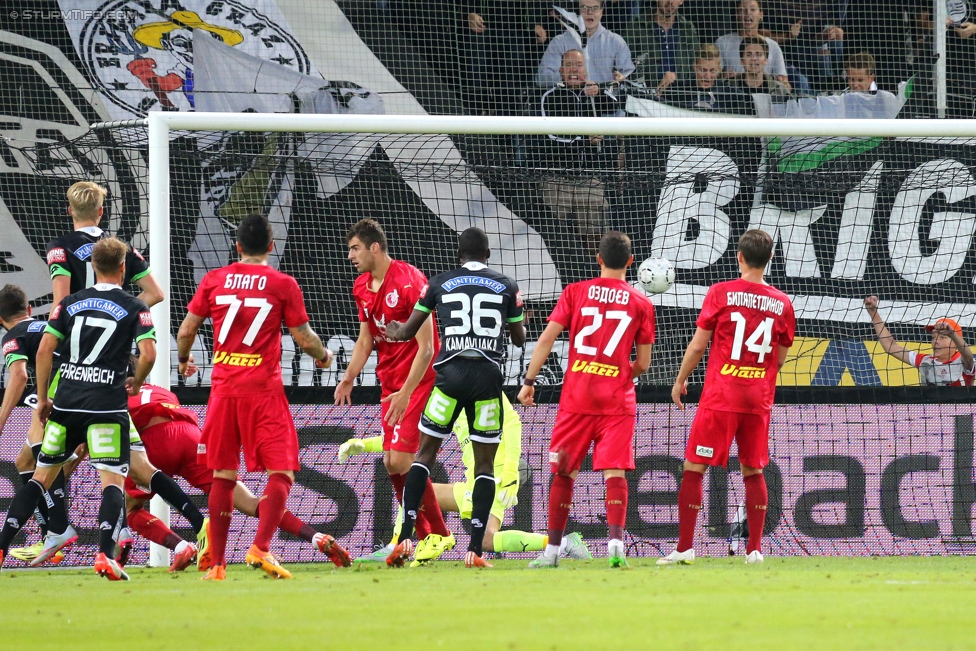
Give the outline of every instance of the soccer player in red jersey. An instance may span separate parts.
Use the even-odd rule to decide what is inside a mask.
[[[406,322],[428,282],[424,274],[412,265],[389,257],[387,238],[379,222],[364,218],[351,227],[347,234],[348,256],[361,274],[352,287],[360,323],[360,331],[346,370],[335,391],[335,404],[351,404],[352,386],[373,350],[377,352],[376,376],[382,388],[381,403],[384,461],[398,500],[402,503],[406,476],[415,460],[420,444],[420,419],[435,381],[435,372],[431,364],[438,351],[438,341],[432,318],[422,325],[415,338],[408,341],[393,341],[386,337],[386,326],[393,321]],[[416,563],[421,564],[434,560],[455,545],[455,539],[446,526],[432,484],[428,479],[416,525],[421,542],[416,551]]]
[[[649,368],[655,328],[654,307],[644,294],[626,283],[626,273],[633,261],[630,237],[618,231],[609,231],[601,238],[597,260],[602,271],[599,278],[571,284],[564,289],[533,352],[518,399],[526,406],[534,405],[534,382],[560,333],[568,328],[571,345],[569,361],[550,445],[550,462],[553,475],[549,501],[549,541],[543,553],[529,564],[530,568],[549,568],[558,566],[559,548],[568,521],[574,482],[584,459],[593,443],[593,470],[603,472],[606,484],[606,506],[609,529],[608,556],[611,567],[627,567],[623,539],[629,493],[624,472],[634,469],[633,437],[636,419],[636,396],[634,380]],[[631,362],[631,353],[636,346],[636,360]]]
[[[698,513],[702,509],[704,472],[708,466],[727,466],[731,441],[736,440],[746,496],[746,514],[749,530],[746,563],[762,563],[761,542],[768,501],[767,489],[762,470],[768,463],[768,434],[771,410],[775,396],[776,377],[794,340],[796,326],[793,308],[788,296],[764,282],[764,270],[772,256],[774,241],[766,232],[753,229],[745,232],[739,239],[737,257],[742,278],[712,285],[706,294],[693,338],[686,351],[672,390],[672,398],[678,409],[685,409],[680,396],[687,394],[687,380],[711,343],[704,386],[687,443],[683,477],[678,492],[679,540],[675,551],[657,561],[658,565],[689,564],[694,561],[693,536]]]
[[[244,561],[276,578],[291,578],[270,552],[270,542],[283,517],[294,474],[299,469],[298,438],[283,387],[281,373],[281,326],[287,327],[300,348],[323,368],[331,365],[333,357],[310,326],[301,290],[294,278],[269,267],[268,258],[274,244],[271,224],[264,215],[250,215],[240,222],[237,233],[237,248],[242,260],[207,273],[190,303],[177,337],[179,371],[186,374],[192,344],[205,318],[212,318],[214,333],[212,385],[200,451],[214,475],[209,501],[212,565],[204,579],[221,580],[225,577],[225,550],[242,447],[248,472],[266,471],[269,477],[262,498],[257,534]]]
[[[142,438],[149,461],[170,477],[180,475],[196,488],[207,494],[211,491],[213,472],[200,462],[197,452],[201,437],[195,413],[180,406],[177,396],[167,389],[149,384],[143,384],[138,395],[129,398],[128,406],[130,416]],[[144,508],[153,494],[142,489],[130,478],[126,478],[126,503],[129,526],[146,539],[171,549],[175,553],[170,572],[183,570],[196,560],[200,571],[210,570],[211,562],[209,547],[198,550],[196,545],[185,541]],[[339,567],[352,564],[349,555],[330,535],[319,532],[286,509],[279,529],[309,542]],[[234,489],[234,505],[238,511],[253,517],[259,517],[261,503],[239,480]],[[187,369],[190,375],[196,374],[197,369],[191,359]]]

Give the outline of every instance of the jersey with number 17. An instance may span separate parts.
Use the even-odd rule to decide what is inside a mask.
[[[260,396],[283,392],[280,361],[282,324],[290,328],[299,326],[309,321],[301,290],[294,278],[265,265],[236,263],[208,272],[188,306],[188,312],[203,318],[211,317],[213,323],[214,345],[211,396]]]
[[[598,278],[566,286],[548,320],[560,324],[569,331],[570,354],[558,409],[574,413],[600,415],[636,415],[636,394],[632,373],[631,354],[635,345],[653,344],[655,335],[655,307],[645,295],[621,279]]]
[[[793,307],[787,295],[771,286],[739,279],[712,285],[708,291],[696,323],[699,328],[713,332],[704,386],[698,407],[721,411],[762,414],[770,411],[774,402],[776,381],[779,365],[779,346],[790,347],[794,340],[796,325]]]

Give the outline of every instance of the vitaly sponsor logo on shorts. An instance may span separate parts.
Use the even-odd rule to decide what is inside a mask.
[[[766,377],[766,369],[761,367],[738,366],[734,364],[723,364],[721,371],[721,375],[730,375],[744,379],[761,379]]]
[[[207,449],[206,448],[206,444],[202,443],[199,443],[197,447],[197,453],[200,454],[206,454]]]
[[[616,377],[620,375],[620,370],[618,366],[589,361],[581,360],[575,360],[570,372],[578,372],[586,374],[591,374],[610,377]]]
[[[213,364],[224,364],[232,366],[245,367],[251,367],[258,366],[262,363],[263,359],[262,355],[258,354],[232,353],[228,353],[225,351],[219,351],[214,355]]]
[[[558,452],[550,452],[549,455],[549,459],[550,463],[559,463],[560,459],[560,456]]]
[[[714,450],[713,448],[700,445],[696,446],[696,453],[698,456],[712,458],[714,455]]]

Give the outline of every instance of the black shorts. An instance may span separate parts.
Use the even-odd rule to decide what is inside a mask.
[[[129,416],[127,412],[111,413],[92,413],[61,411],[55,408],[52,412],[44,430],[41,450],[36,463],[39,467],[60,465],[66,462],[73,453],[76,447],[82,443],[88,444],[90,462],[95,468],[127,476],[130,457],[130,437]]]
[[[419,429],[428,435],[443,439],[451,436],[454,423],[463,411],[468,419],[471,441],[489,444],[500,442],[503,422],[502,399],[503,375],[498,365],[486,359],[454,357],[436,369],[436,379],[420,422]]]

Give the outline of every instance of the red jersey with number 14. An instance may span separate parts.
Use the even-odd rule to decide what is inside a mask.
[[[632,373],[631,354],[634,346],[654,343],[655,317],[653,304],[645,295],[622,280],[598,278],[569,285],[565,288],[548,320],[564,326],[569,332],[570,354],[558,409],[572,413],[606,415],[636,415],[636,396]]]
[[[770,411],[774,402],[779,355],[778,346],[792,346],[796,325],[793,307],[787,295],[771,286],[740,279],[712,285],[706,294],[701,312],[696,323],[700,329],[713,331],[705,382],[699,406],[719,411],[762,414]]]
[[[178,399],[170,390],[150,384],[143,384],[138,395],[128,397],[128,404],[129,414],[135,426],[140,432],[145,429],[150,421],[156,417],[161,417],[176,421],[198,424],[197,415],[193,412],[181,407]]]
[[[378,292],[370,291],[372,273],[363,273],[355,281],[353,291],[360,322],[367,322],[377,354],[376,376],[385,394],[398,391],[406,380],[418,348],[415,338],[405,342],[388,340],[385,334],[387,324],[393,321],[406,322],[427,285],[427,279],[421,271],[408,263],[393,259]],[[431,366],[420,383],[433,383],[436,374]],[[436,358],[439,347],[436,328],[434,332],[434,357]]]
[[[282,326],[297,327],[309,321],[301,291],[295,279],[268,266],[238,262],[207,273],[188,307],[188,311],[198,316],[213,319],[214,346],[211,396],[239,396],[266,395],[270,392],[283,393],[280,361]]]

